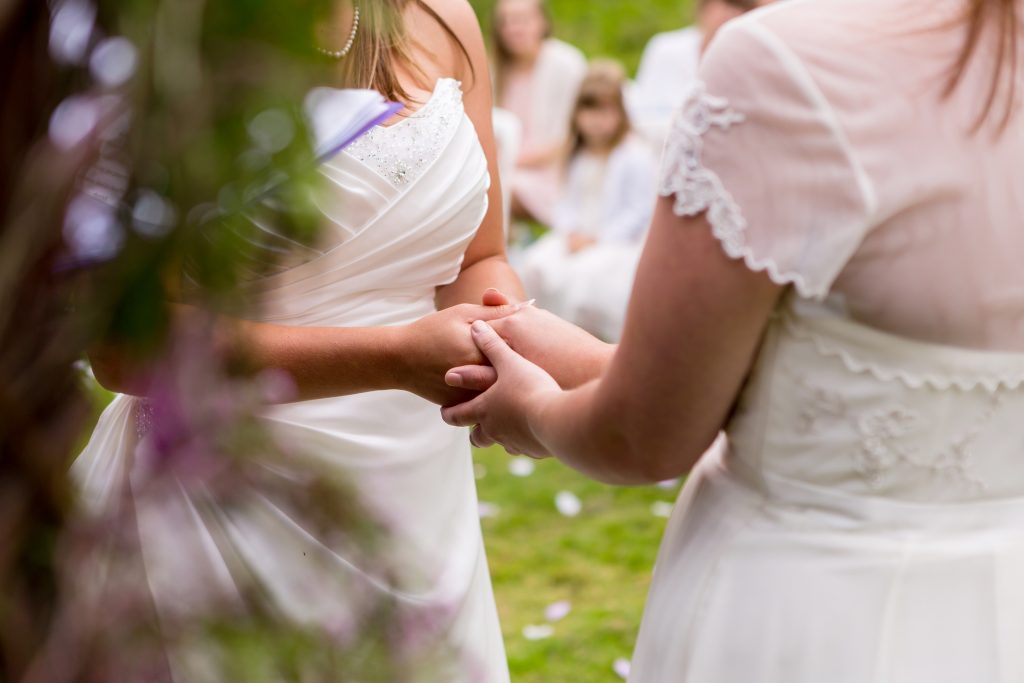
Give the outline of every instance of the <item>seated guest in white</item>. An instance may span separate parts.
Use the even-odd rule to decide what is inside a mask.
[[[696,76],[701,53],[721,26],[730,20],[766,2],[757,0],[699,0],[696,24],[685,28],[655,35],[648,43],[643,53],[635,83],[628,91],[627,105],[636,130],[658,149],[663,145],[668,132],[672,115],[682,103]]]
[[[569,155],[565,173],[567,180],[563,197],[554,210],[553,230],[526,251],[521,272],[528,294],[537,298],[540,305],[606,339],[615,340],[619,335],[641,247],[654,205],[649,194],[655,186],[656,160],[647,146],[632,133],[622,94],[626,75],[619,63],[597,60],[590,67],[577,96],[572,120]]]
[[[586,70],[586,59],[578,49],[551,36],[551,25],[543,0],[497,0],[494,13],[493,39],[496,104],[516,115],[522,125],[521,146],[514,173],[502,179],[511,186],[513,218],[534,220],[547,225],[551,225],[553,208],[559,197],[561,182],[559,167],[569,131],[569,123],[575,95]]]

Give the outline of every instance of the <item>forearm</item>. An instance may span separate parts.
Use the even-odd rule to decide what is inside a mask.
[[[519,278],[503,256],[493,256],[477,261],[463,270],[452,284],[437,288],[435,301],[438,309],[442,310],[461,303],[480,303],[485,291],[490,288],[498,289],[514,303],[521,302],[525,297]]]
[[[538,402],[528,417],[528,424],[535,437],[549,454],[589,477],[605,483],[619,485],[636,485],[657,481],[663,478],[646,474],[641,463],[635,463],[631,446],[618,416],[603,409],[600,396],[601,388],[599,381],[592,381],[576,389],[553,394]]]
[[[179,329],[205,327],[209,336],[210,352],[221,358],[234,371],[251,375],[267,369],[283,370],[293,379],[295,391],[285,400],[307,400],[374,390],[399,388],[400,367],[405,327],[354,328],[294,327],[247,321],[223,316],[215,318],[190,306],[176,305],[174,309],[172,326]],[[136,395],[146,395],[153,367],[159,363],[159,357],[143,359],[118,346],[106,345],[92,350],[89,355],[96,378],[108,390]]]
[[[687,423],[685,415],[671,415],[670,405],[655,406],[617,392],[607,376],[574,390],[560,392],[540,401],[528,417],[530,428],[549,453],[577,471],[602,482],[618,485],[638,485],[655,483],[680,476],[689,470],[717,435],[717,430],[703,435],[698,425],[687,426],[685,435],[680,435],[679,430],[666,428],[666,422]]]
[[[576,349],[569,363],[553,356],[541,356],[532,360],[554,378],[563,389],[576,389],[600,378],[605,372],[609,366],[617,348],[615,345],[595,340],[593,344]]]
[[[272,369],[285,371],[294,383],[295,393],[288,399],[298,401],[354,394],[369,391],[403,388],[399,380],[403,373],[401,363],[404,355],[401,351],[404,327],[331,328],[325,327],[296,327],[244,321],[225,320],[222,324],[230,327],[228,356],[250,373]]]

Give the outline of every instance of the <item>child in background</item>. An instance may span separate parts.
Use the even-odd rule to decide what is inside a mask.
[[[538,299],[538,304],[609,341],[618,340],[642,244],[652,214],[655,185],[656,160],[647,145],[632,133],[622,94],[626,79],[624,69],[615,62],[600,60],[592,63],[581,85],[573,111],[567,160],[565,191],[554,212],[552,231],[525,252],[521,275],[528,294]]]

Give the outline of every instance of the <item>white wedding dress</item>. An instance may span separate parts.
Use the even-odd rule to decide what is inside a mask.
[[[255,581],[292,620],[343,631],[364,590],[392,591],[413,639],[437,637],[456,650],[459,664],[449,672],[423,672],[423,680],[508,682],[508,670],[483,547],[468,434],[443,424],[436,406],[407,392],[383,391],[338,398],[300,402],[268,408],[264,416],[278,441],[300,453],[313,471],[350,481],[373,516],[388,525],[391,563],[388,577],[360,576],[365,569],[270,498],[258,496],[229,510],[214,509],[185,488],[177,501],[136,501],[148,582],[161,615],[199,607],[215,593],[232,590],[236,571]],[[326,231],[316,249],[296,248],[306,256],[282,271],[251,284],[253,295],[261,297],[261,320],[293,326],[379,326],[408,324],[434,311],[435,288],[456,279],[464,252],[486,212],[489,181],[486,159],[471,121],[463,110],[460,84],[441,78],[427,104],[399,124],[374,129],[321,167],[325,186],[317,197]],[[73,467],[89,501],[99,504],[121,481],[117,472],[132,468],[139,399],[119,395],[101,418],[91,441]],[[327,554],[338,575],[325,577],[310,558]]]
[[[1024,113],[1017,109],[1001,137],[996,135],[1000,111],[976,133],[970,133],[991,82],[988,34],[959,88],[943,99],[943,79],[962,45],[963,29],[951,28],[964,3],[951,0],[789,0],[732,22],[711,45],[701,69],[702,82],[677,118],[665,153],[662,191],[681,215],[705,214],[727,253],[790,289],[768,329],[723,441],[703,458],[683,488],[660,551],[631,670],[632,683],[1024,683],[1024,232]]]

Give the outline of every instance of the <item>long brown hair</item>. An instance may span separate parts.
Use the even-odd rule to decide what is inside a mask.
[[[625,104],[624,90],[627,80],[627,75],[622,65],[611,59],[596,59],[591,62],[579,89],[572,112],[569,136],[565,159],[566,169],[571,161],[584,148],[585,140],[578,124],[579,111],[584,108],[609,104],[616,109],[620,117],[620,123],[610,141],[610,149],[618,147],[631,131],[631,124]]]
[[[1020,70],[1020,47],[1018,38],[1021,16],[1021,6],[1019,0],[968,0],[964,18],[967,26],[964,46],[951,71],[945,93],[947,97],[961,84],[970,63],[979,49],[983,35],[990,29],[998,31],[998,42],[996,48],[996,65],[985,101],[975,126],[976,130],[981,128],[1001,104],[1002,112],[999,122],[999,131],[1005,131],[1017,106],[1018,85],[1017,81]]]
[[[375,89],[389,99],[406,103],[414,101],[407,89],[398,78],[396,67],[400,64],[426,83],[426,74],[413,58],[410,39],[403,16],[410,3],[414,2],[440,25],[459,48],[470,67],[470,73],[475,77],[472,62],[466,47],[447,23],[435,10],[422,0],[357,0],[360,12],[360,27],[351,51],[339,64],[343,81],[347,87]]]

